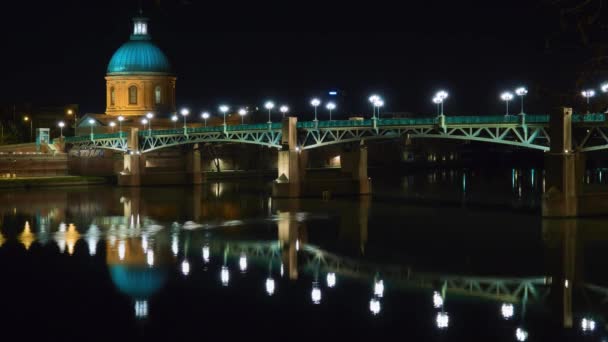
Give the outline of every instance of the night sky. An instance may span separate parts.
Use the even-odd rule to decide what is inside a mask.
[[[230,1],[216,2],[142,0],[144,14],[151,18],[150,31],[153,39],[168,56],[178,77],[177,94],[178,106],[188,106],[194,110],[216,110],[219,103],[261,105],[267,98],[289,103],[296,113],[308,115],[313,111],[308,103],[311,96],[323,96],[331,89],[341,89],[345,96],[339,100],[337,115],[371,112],[366,98],[372,91],[385,95],[386,111],[434,114],[435,108],[430,100],[436,89],[445,88],[451,93],[446,105],[446,114],[502,114],[505,106],[497,99],[502,90],[526,84],[530,91],[528,98],[529,112],[542,113],[559,104],[583,107],[578,94],[582,87],[597,87],[606,75],[604,69],[589,65],[590,59],[599,54],[606,36],[604,10],[592,4],[570,15],[560,17],[559,10],[574,5],[577,1],[474,1],[404,1],[391,5],[373,2],[359,5],[351,2],[330,5],[298,1],[275,3],[249,2],[245,5]],[[0,23],[3,47],[0,59],[4,70],[0,90],[0,104],[31,103],[40,105],[78,103],[82,112],[103,112],[105,108],[105,70],[112,53],[128,39],[131,29],[131,17],[137,13],[139,0],[89,1],[2,2],[3,19]],[[576,28],[576,20],[596,15],[600,16],[586,26],[588,41],[584,41]]]

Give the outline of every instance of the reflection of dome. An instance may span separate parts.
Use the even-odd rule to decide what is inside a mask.
[[[135,73],[139,74],[144,73],[162,73],[171,74],[171,67],[169,61],[165,54],[153,43],[149,40],[130,40],[122,45],[113,55],[108,65],[107,74],[122,74]]]
[[[162,268],[155,268],[119,265],[113,265],[109,267],[111,278],[116,287],[123,293],[135,299],[146,299],[150,297],[160,290],[164,286],[167,277],[166,270]]]

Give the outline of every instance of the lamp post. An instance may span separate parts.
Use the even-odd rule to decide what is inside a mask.
[[[380,96],[373,94],[368,99],[372,104],[373,108],[373,112],[372,119],[375,119],[376,111],[376,102],[380,100],[381,99]]]
[[[435,96],[432,101],[437,105],[437,115],[440,115],[440,104],[442,101],[441,99],[436,96]]]
[[[332,102],[330,102],[326,104],[326,108],[328,109],[329,113],[329,120],[332,121],[331,114],[332,114],[332,110],[336,108],[336,105]]]
[[[187,127],[186,118],[189,114],[189,110],[187,108],[183,108],[184,109],[181,109],[180,113],[183,117],[184,119],[184,125],[183,130],[184,128],[184,134],[187,134]]]
[[[173,115],[171,118],[171,120],[174,124],[174,129],[176,129],[176,125],[178,120],[178,116],[177,115]]]
[[[320,99],[314,98],[311,101],[311,105],[314,107],[315,111],[314,122],[318,121],[317,116],[317,108],[321,103]]]
[[[520,87],[515,90],[516,95],[520,97],[521,105],[521,110],[520,114],[524,114],[524,96],[527,95],[528,91],[525,87]]]
[[[110,123],[109,121],[109,125],[111,129],[112,134],[114,132],[114,128],[116,125],[117,124],[113,121],[111,121]]]
[[[271,121],[271,111],[274,107],[274,103],[271,101],[267,101],[265,104],[265,108],[268,109],[268,122],[270,125]]]
[[[510,101],[513,99],[513,95],[512,93],[507,91],[508,92],[503,92],[500,97],[501,99],[501,100],[505,101],[506,105],[506,112],[505,116],[508,116],[509,114],[508,106]]]
[[[119,125],[119,134],[121,138],[122,136],[122,121],[124,121],[124,117],[122,116],[118,116],[117,121],[118,119]]]
[[[226,122],[226,113],[229,109],[230,108],[226,105],[221,105],[219,108],[219,110],[223,113],[223,117],[224,123],[223,122],[224,128],[225,130],[227,125]]]
[[[280,108],[280,112],[282,113],[282,117],[285,118],[285,114],[289,111],[289,107],[285,105],[282,105]]]
[[[95,120],[93,119],[89,119],[88,122],[90,126],[91,132],[90,131],[91,140],[93,140],[94,136],[93,125],[94,127]]]
[[[244,124],[244,118],[247,114],[247,110],[243,108],[241,108],[238,112],[238,113],[241,117],[242,121],[242,124]]]
[[[68,109],[66,112],[68,116],[74,115],[74,127],[76,127],[77,120],[77,116],[72,109]]]
[[[211,115],[207,112],[203,112],[201,115],[202,119],[203,117],[205,127],[207,127],[207,120],[210,116]]]
[[[149,135],[151,135],[151,126],[152,120],[154,116],[154,114],[150,112],[146,114],[146,118],[148,119]]]
[[[440,109],[440,114],[438,115],[443,116],[444,114],[444,102],[449,96],[449,95],[446,90],[441,90],[436,93],[435,98],[439,99],[438,100],[439,105]]]
[[[29,140],[32,140],[33,134],[33,119],[32,119],[27,116],[25,116],[24,119],[25,122],[28,122],[29,120],[30,126],[30,135]]]
[[[594,96],[595,95],[595,91],[591,89],[589,89],[581,92],[582,96],[586,98],[587,108],[587,114],[591,113],[590,112],[589,108],[590,102],[590,98]]]
[[[380,118],[380,108],[384,105],[384,101],[381,99],[380,99],[375,102],[375,106],[377,107],[377,114],[379,120]]]
[[[65,125],[66,124],[62,121],[61,120],[58,124],[58,126],[60,129],[60,138],[63,138],[62,130]]]
[[[145,118],[144,117],[141,121],[142,125],[142,129],[146,130],[145,129],[146,124],[148,124],[148,120]]]

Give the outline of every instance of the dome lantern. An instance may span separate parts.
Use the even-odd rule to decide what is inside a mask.
[[[142,17],[134,17],[133,20],[133,32],[131,36],[131,40],[149,40],[150,38],[149,34],[148,33],[148,18]]]

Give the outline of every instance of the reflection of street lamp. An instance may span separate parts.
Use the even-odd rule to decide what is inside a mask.
[[[269,125],[271,122],[271,111],[274,107],[274,103],[271,101],[269,101],[265,103],[265,108],[268,109],[269,120],[268,121]]]
[[[66,124],[62,121],[61,120],[58,124],[58,126],[60,129],[60,138],[63,138],[62,130],[65,125]]]
[[[285,118],[285,114],[289,111],[289,107],[285,105],[284,105],[280,107],[280,111],[282,114],[283,118]]]
[[[336,108],[336,105],[332,102],[330,102],[326,104],[326,107],[329,111],[329,120],[332,121],[331,115],[332,111],[332,110]]]
[[[238,111],[239,116],[240,115],[242,119],[242,124],[244,124],[244,118],[247,114],[247,113],[246,109],[242,108]]]
[[[315,111],[314,121],[318,121],[317,118],[317,108],[321,103],[321,101],[319,99],[315,98],[311,100],[311,105],[314,107]]]
[[[30,122],[30,139],[28,140],[32,140],[33,134],[33,119],[32,119],[27,116],[25,116],[24,119],[25,122]]]

